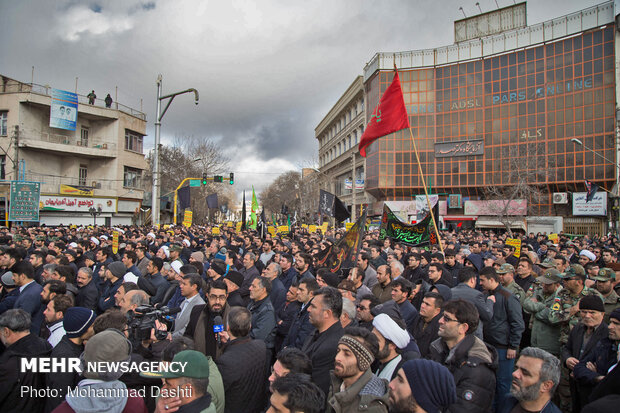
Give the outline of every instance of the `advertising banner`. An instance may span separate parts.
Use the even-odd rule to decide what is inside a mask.
[[[113,213],[117,212],[117,202],[116,198],[105,198],[83,197],[70,197],[45,195],[41,195],[39,205],[40,211],[53,211],[76,212],[89,212],[90,207],[98,208],[100,207],[103,213]]]
[[[57,89],[52,89],[52,97],[50,109],[50,127],[74,131],[76,130],[78,106],[78,99],[77,94]]]
[[[61,184],[60,187],[60,194],[72,195],[89,196],[94,196],[94,189],[90,187],[76,186]]]

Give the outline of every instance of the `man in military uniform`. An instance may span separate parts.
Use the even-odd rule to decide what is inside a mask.
[[[561,283],[560,272],[554,268],[549,268],[541,276],[537,278],[536,283],[532,285],[526,294],[523,304],[523,309],[532,315],[530,319],[531,341],[531,345],[547,351],[559,358],[561,347],[559,342],[560,328],[559,324],[552,324],[549,320],[549,314],[555,301],[555,297],[561,288]]]
[[[35,248],[35,249],[39,249],[45,246],[46,237],[43,235],[37,235],[35,238],[35,244],[34,242]]]
[[[500,282],[503,287],[514,295],[519,301],[522,306],[526,295],[524,290],[514,281],[515,270],[513,265],[506,263],[501,265],[499,269],[496,271],[499,277]]]
[[[599,271],[597,276],[592,276],[591,279],[596,281],[595,287],[598,292],[602,295],[605,309],[605,315],[604,319],[605,323],[609,324],[609,317],[612,311],[620,306],[620,296],[613,290],[613,284],[616,278],[615,272],[610,268],[601,268]]]
[[[585,286],[585,281],[586,277],[584,268],[578,264],[572,264],[566,271],[559,274],[563,281],[563,288],[556,293],[549,316],[550,323],[560,325],[559,345],[564,346],[567,342],[570,331],[579,321],[579,302],[581,298],[590,295],[596,295],[600,296],[600,293],[594,289]],[[562,366],[562,371],[560,383],[558,387],[558,392],[560,400],[560,406],[562,411],[571,411],[571,398],[569,380],[569,372],[565,366]]]

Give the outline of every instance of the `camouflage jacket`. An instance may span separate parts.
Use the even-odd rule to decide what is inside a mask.
[[[570,331],[580,320],[579,314],[578,312],[571,316],[570,313],[570,308],[578,304],[579,301],[582,297],[590,295],[597,295],[602,298],[601,294],[595,289],[584,286],[583,290],[578,295],[573,296],[568,289],[562,289],[556,293],[549,315],[549,321],[553,324],[561,324],[560,339],[560,344],[566,344]]]
[[[519,301],[522,306],[525,298],[526,294],[522,287],[520,287],[514,280],[512,283],[507,286],[503,287],[515,296]]]
[[[612,311],[620,306],[620,297],[613,289],[608,297],[604,298],[605,316],[604,321],[609,325],[609,317]]]

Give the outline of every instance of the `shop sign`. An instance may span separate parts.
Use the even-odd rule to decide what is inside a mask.
[[[91,207],[98,209],[100,207],[103,213],[113,213],[117,212],[117,198],[111,198],[77,197],[65,196],[41,195],[39,205],[39,210],[44,211],[81,212],[87,213]]]

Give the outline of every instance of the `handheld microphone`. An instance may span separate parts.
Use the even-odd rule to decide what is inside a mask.
[[[214,317],[213,322],[213,331],[216,335],[218,346],[221,345],[221,341],[219,333],[223,331],[224,331],[224,325],[222,317],[218,315]]]

